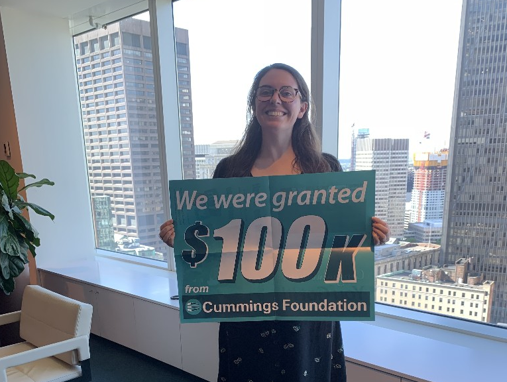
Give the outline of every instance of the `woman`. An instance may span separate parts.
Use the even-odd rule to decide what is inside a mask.
[[[214,178],[282,175],[342,171],[339,161],[331,155],[320,152],[318,139],[309,118],[309,110],[311,103],[308,86],[300,74],[288,65],[277,63],[264,68],[256,75],[248,96],[248,126],[236,152],[219,163],[214,174]],[[219,341],[220,356],[218,382],[240,382],[301,381],[338,382],[346,381],[345,363],[339,322],[281,321],[257,321],[253,322],[225,322],[220,324]],[[390,231],[384,221],[373,217],[373,237],[375,245],[386,242]],[[174,242],[174,223],[171,219],[160,227],[160,238],[172,247]]]

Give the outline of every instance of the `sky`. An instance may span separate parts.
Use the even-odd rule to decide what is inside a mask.
[[[341,64],[340,73],[340,132],[339,159],[350,157],[351,126],[369,129],[372,137],[387,138],[409,138],[411,151],[448,148],[452,113],[462,0],[342,0]],[[246,98],[255,73],[265,66],[275,62],[284,62],[298,69],[310,86],[311,0],[260,0],[252,1],[222,0],[182,0],[174,3],[174,26],[189,30],[189,40],[195,144],[205,144],[220,140],[239,139],[244,131],[246,118]],[[423,140],[424,131],[430,132],[430,140]]]

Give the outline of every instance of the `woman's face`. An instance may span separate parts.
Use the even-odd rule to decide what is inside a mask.
[[[292,102],[282,102],[279,92],[275,91],[271,98],[266,101],[260,101],[256,96],[255,103],[255,115],[259,123],[263,130],[268,129],[275,129],[280,132],[285,131],[291,131],[297,119],[302,118],[308,107],[308,102],[302,102],[299,92]],[[298,85],[296,79],[287,71],[280,69],[271,69],[260,79],[259,87],[268,86],[274,89],[280,90],[280,88],[287,86],[297,89]]]

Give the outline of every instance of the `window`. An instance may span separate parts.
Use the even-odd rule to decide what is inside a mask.
[[[141,47],[141,37],[139,34],[135,34],[127,32],[122,32],[123,40],[123,45],[125,46],[129,46],[139,48]]]
[[[152,48],[151,45],[151,37],[149,36],[143,36],[143,48],[146,50],[150,50],[150,52]]]
[[[88,42],[84,42],[80,44],[81,50],[81,55],[89,54],[90,53],[89,46]]]
[[[506,171],[494,171],[505,159],[504,144],[498,142],[505,136],[505,119],[496,100],[506,98],[505,84],[496,76],[504,76],[506,69],[502,62],[507,12],[503,4],[469,0],[466,5],[467,18],[463,20],[463,40],[460,48],[461,1],[449,1],[435,13],[436,0],[421,2],[420,7],[407,6],[404,1],[390,0],[379,2],[365,0],[356,2],[342,2],[342,22],[340,54],[340,76],[339,159],[346,170],[376,169],[376,215],[388,221],[394,238],[412,243],[396,248],[399,254],[393,262],[392,274],[397,270],[405,277],[419,283],[430,297],[452,296],[451,309],[437,307],[436,313],[482,322],[482,316],[466,310],[475,307],[479,289],[493,297],[487,301],[492,323],[507,322],[505,242],[497,239],[506,230],[498,224],[499,216],[507,217],[503,193],[495,185],[507,182]],[[398,12],[417,12],[421,21],[438,14],[431,27],[408,18],[401,22],[394,20]],[[391,264],[386,260],[381,267],[380,275],[396,279],[389,271]],[[368,149],[387,141],[397,150],[380,150]],[[411,124],[411,134],[401,126],[414,115],[421,116]],[[437,62],[423,52],[442,51]],[[391,37],[398,30],[404,30],[403,37],[395,43]],[[396,104],[396,122],[385,112]],[[371,61],[372,57],[389,57],[385,64]],[[474,280],[474,272],[484,275],[484,281]],[[417,243],[425,244],[427,248],[417,253]],[[407,47],[401,55],[396,54],[400,45]],[[454,123],[455,136],[451,136],[450,121]],[[438,158],[438,166],[430,166],[431,161]],[[405,216],[410,225],[410,229],[404,228]],[[365,23],[374,34],[364,32]],[[421,106],[432,113],[419,113]],[[368,88],[367,95],[358,88]],[[454,146],[454,154],[448,150]],[[492,280],[496,286],[490,289]],[[429,127],[439,125],[447,128]],[[367,7],[370,18],[364,11]]]
[[[111,47],[114,47],[119,45],[120,44],[119,37],[119,33],[117,32],[110,35]]]
[[[110,46],[109,39],[107,35],[105,36],[100,37],[100,49],[108,49]]]
[[[128,115],[124,112],[138,103],[123,99],[124,90],[97,94],[95,99],[107,98],[108,105],[114,105],[115,101],[122,102],[123,106],[103,108],[104,101],[84,104],[88,115],[96,115],[83,120],[84,136],[96,130],[103,143],[100,147],[85,139],[84,143],[89,163],[94,163],[94,170],[89,172],[89,182],[92,204],[97,248],[117,252],[164,261],[167,256],[167,247],[153,234],[164,220],[162,205],[158,136],[156,128],[150,130],[137,128],[137,126],[156,126],[155,103],[151,108],[153,113],[132,113]],[[149,20],[133,17],[119,22],[105,29],[99,29],[74,37],[75,44],[80,47],[80,53],[85,54],[100,50],[103,57],[118,56],[122,51],[129,52],[137,52],[129,48],[141,48],[141,36],[145,49],[151,49]],[[105,83],[105,91],[123,86],[124,72],[143,63],[139,60],[114,58],[112,69],[110,60],[102,62],[103,69],[92,73],[94,84]],[[149,151],[132,150],[129,143],[118,145],[110,142],[117,142],[127,136],[132,140],[142,138],[154,142]],[[136,76],[133,82],[127,82],[126,86],[136,89],[146,87],[144,76]],[[132,164],[147,162],[142,176],[132,174]],[[144,103],[148,97],[143,91],[135,90],[136,100]],[[115,162],[124,164],[112,174],[107,171]],[[75,62],[78,71],[85,69],[84,60]],[[103,86],[95,86],[94,91],[103,91]],[[149,35],[140,36],[139,31],[144,31]],[[97,157],[101,158],[99,162],[92,162]],[[108,30],[118,31],[108,35]],[[136,205],[130,202],[135,197]],[[83,88],[86,93],[91,88]],[[125,126],[117,130],[115,126]],[[131,203],[130,207],[126,209],[127,203]]]
[[[186,56],[188,55],[188,51],[187,44],[180,42],[176,42],[177,53],[178,55],[182,55]]]
[[[405,196],[410,186],[413,196],[417,190],[418,175],[414,166],[413,155],[418,148],[448,148],[450,131],[444,128],[431,130],[428,139],[423,133],[435,125],[447,126],[452,119],[454,84],[458,43],[460,5],[453,1],[455,9],[451,12],[440,8],[438,13],[446,17],[436,19],[431,30],[409,18],[411,22],[403,21],[401,26],[398,21],[389,18],[402,12],[409,12],[410,6],[391,0],[386,0],[381,6],[373,2],[368,8],[376,11],[370,13],[383,16],[367,20],[368,30],[376,30],[375,36],[364,31],[365,20],[364,7],[347,1],[342,3],[342,17],[343,21],[340,71],[340,140],[339,157],[344,167],[351,170],[353,146],[350,137],[365,133],[364,129],[368,126],[371,139],[376,135],[383,135],[391,139],[404,139],[405,133],[409,141],[408,149],[401,153],[393,152],[390,158],[398,158],[406,166],[389,172],[400,176],[389,198],[385,201],[387,210],[399,190]],[[478,222],[472,227],[466,226],[476,214],[484,218],[505,212],[502,206],[504,195],[499,195],[503,190],[495,188],[497,194],[482,195],[487,183],[502,184],[503,174],[491,173],[478,165],[490,163],[497,164],[489,169],[499,169],[503,158],[497,155],[505,141],[500,141],[505,133],[500,125],[501,113],[494,112],[491,100],[486,106],[488,91],[486,83],[478,85],[484,78],[479,76],[482,67],[473,67],[466,76],[462,75],[461,91],[473,105],[470,110],[461,110],[455,117],[460,127],[475,126],[476,130],[462,130],[463,136],[457,137],[454,143],[457,156],[477,159],[472,166],[456,169],[457,189],[462,193],[456,196],[454,213],[463,220],[456,219],[448,229],[447,246],[457,253],[474,255],[478,248],[491,247],[492,258],[496,256],[497,264],[480,262],[481,272],[492,275],[497,287],[503,282],[502,273],[490,273],[491,269],[505,269],[505,263],[500,256],[499,246],[505,245],[505,234],[502,227],[495,226],[490,222],[484,223]],[[206,38],[219,39],[209,35],[217,26],[194,25],[183,16],[190,15],[195,11],[190,8],[190,0],[174,1],[174,18],[177,29],[175,35],[179,84],[190,91],[180,98],[181,134],[186,145],[183,164],[186,178],[199,177],[209,177],[216,163],[208,163],[206,168],[201,172],[194,153],[196,146],[212,145],[215,141],[238,140],[244,127],[244,97],[239,97],[242,104],[231,108],[236,115],[231,116],[231,126],[220,131],[221,137],[210,136],[204,129],[200,130],[206,115],[205,96],[194,74],[204,70],[203,60],[197,58],[204,54],[198,43]],[[118,64],[121,69],[115,75],[142,75],[150,70],[151,60],[145,63],[147,46],[151,46],[151,37],[136,30],[123,30],[119,28],[117,33],[91,36],[99,41],[100,54],[112,55],[111,47],[103,45],[106,41],[118,51],[131,54]],[[132,104],[141,105],[154,104],[153,85],[157,81],[146,78],[140,81],[134,77],[128,77],[126,108],[129,114],[120,121],[105,121],[113,127],[115,122],[123,122],[125,127],[124,136],[130,135],[134,128],[139,129],[138,137],[152,133],[148,128],[156,129],[156,125],[149,125],[154,114],[151,110],[140,111],[131,109]],[[451,306],[456,308],[456,313],[442,302],[445,311],[448,315],[457,316],[457,310],[469,308],[470,300],[478,301],[478,292],[467,287],[462,279],[460,287],[453,287],[415,284],[420,291],[421,300],[429,303],[442,296],[453,296]],[[259,58],[262,62],[243,69],[250,72],[245,83],[238,83],[245,93],[255,72],[263,66],[274,61],[286,61],[299,69],[309,82],[311,76],[309,69],[310,45],[306,41],[296,57],[280,55],[284,52],[272,51],[265,46],[259,49],[266,53],[266,58]],[[435,250],[425,258],[409,255],[393,264],[387,264],[376,267],[377,274],[386,274],[391,270],[421,271],[425,266],[449,264],[454,267],[456,259],[437,254]],[[86,55],[95,51],[94,43],[89,40],[77,42],[74,46],[82,61],[77,61],[78,70],[84,77],[86,73],[85,59],[90,59]],[[206,62],[208,72],[218,73],[217,79],[224,78],[235,65],[226,54],[223,62]],[[489,308],[497,306],[494,310],[499,312],[506,307],[505,290],[496,287],[484,303]],[[301,31],[308,31],[311,27],[309,17],[293,17]],[[407,239],[412,241],[437,245],[442,242],[442,231],[437,241],[431,238],[433,233],[427,232],[424,240]],[[443,201],[445,195],[444,190],[439,194],[421,194],[421,200]],[[397,65],[392,65],[392,59],[402,44],[407,51],[400,58]],[[482,177],[484,186],[474,185],[474,190],[468,189],[472,177]],[[435,212],[444,213],[432,203],[423,212],[428,216]],[[219,147],[214,147],[217,153],[212,160],[219,160],[220,155],[226,156],[230,147],[221,148],[224,152],[218,153]],[[469,9],[479,13],[486,11],[472,0]],[[235,20],[229,20],[231,30],[248,29],[245,25],[238,26]],[[372,63],[372,57],[390,57],[384,61],[391,64],[384,67],[382,62]],[[483,147],[472,142],[477,138],[485,138],[490,147]],[[404,33],[396,42],[390,37],[402,26]],[[354,165],[364,166],[368,158],[356,156]],[[304,2],[293,7],[306,9],[306,15],[312,14],[308,4]],[[496,59],[487,57],[487,49],[482,49],[480,55],[483,62]],[[422,53],[431,51],[448,52],[435,60],[434,55]],[[415,124],[409,129],[398,124],[410,119]],[[432,174],[443,180],[443,166]],[[122,94],[123,90],[118,94],[104,93],[109,101]],[[505,97],[501,86],[496,89],[500,100]],[[104,123],[95,121],[89,123],[89,129],[99,129],[96,123]],[[379,162],[386,161],[387,153],[379,153]],[[490,70],[505,70],[489,62]],[[139,162],[150,164],[151,159],[140,157]],[[461,208],[468,199],[476,201],[465,208]],[[414,75],[413,71],[420,62],[424,66]],[[394,227],[398,222],[403,228],[403,218],[389,224]],[[409,117],[420,113],[421,117],[415,122]],[[431,0],[421,11],[432,9]],[[391,96],[385,97],[386,92],[391,89],[395,90]],[[396,109],[396,119],[387,111]],[[484,122],[478,116],[488,112]],[[479,195],[484,196],[485,202],[478,203]],[[378,193],[385,184],[379,182],[377,189]],[[419,30],[425,33],[424,38],[415,33]],[[424,93],[431,94],[431,97],[418,98]],[[433,111],[430,113],[421,113],[421,108]],[[146,221],[135,218],[136,225]],[[275,21],[266,20],[266,24],[275,25]],[[244,45],[256,50],[248,41]],[[369,89],[359,95],[358,89]],[[381,104],[384,99],[389,99],[389,104]],[[298,50],[289,48],[283,50],[288,52]],[[233,39],[227,43],[236,46]],[[94,75],[98,80],[104,74]],[[487,158],[479,157],[483,153],[487,154]],[[227,68],[219,68],[227,62]],[[120,157],[128,162],[131,158]],[[133,191],[139,189],[134,183]],[[503,244],[494,241],[503,239]],[[402,237],[407,233],[401,229]],[[379,175],[380,180],[388,179]],[[414,56],[418,62],[411,61]],[[449,272],[448,277],[455,277]],[[412,100],[408,105],[406,99]],[[384,298],[386,304],[390,300]]]
[[[240,10],[234,1],[228,0],[211,3],[205,0],[181,0],[173,3],[173,12],[175,31],[177,73],[180,89],[180,108],[184,107],[187,111],[181,113],[180,130],[192,143],[183,154],[183,175],[185,179],[200,178],[210,178],[218,161],[231,153],[236,143],[241,137],[245,127],[245,113],[247,93],[256,72],[266,65],[276,62],[288,62],[300,71],[309,84],[311,79],[310,65],[311,57],[311,2],[304,0],[260,0],[255,2],[255,7],[246,6]],[[221,60],[202,60],[208,53],[208,42],[214,40],[219,41],[223,40],[223,35],[212,18],[196,18],[191,16],[195,14],[196,6],[203,14],[221,12],[235,8],[235,17],[225,18],[223,27],[227,30],[257,31],[253,33],[228,34],[228,45],[235,48],[228,51],[221,51]],[[233,104],[227,109],[231,110],[227,126],[212,133],[209,129],[205,128],[210,111],[208,104],[203,101],[209,97],[209,89],[213,89],[217,99],[228,98]],[[284,35],[284,27],[279,18],[280,13],[298,25],[298,39],[284,39],[284,49],[267,48],[263,40],[270,39],[269,34]],[[241,81],[235,85],[235,92],[238,96],[231,99],[229,90],[222,86],[224,78],[230,78],[232,67],[242,68],[237,74]],[[195,147],[210,147],[204,160],[195,161]],[[250,56],[251,52],[259,52],[258,59],[246,63],[242,57]],[[271,9],[268,13],[262,12],[261,21],[251,14],[257,9]],[[196,76],[201,80],[192,81]]]
[[[98,39],[92,39],[90,42],[91,52],[95,52],[99,50],[99,46]]]

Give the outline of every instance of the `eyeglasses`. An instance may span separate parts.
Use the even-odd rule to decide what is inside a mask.
[[[276,89],[270,86],[262,86],[256,89],[256,96],[259,101],[264,102],[270,101],[275,92],[278,91],[279,95],[281,101],[285,103],[290,103],[294,101],[299,91],[299,90],[294,88],[290,86],[284,86],[279,89]]]

